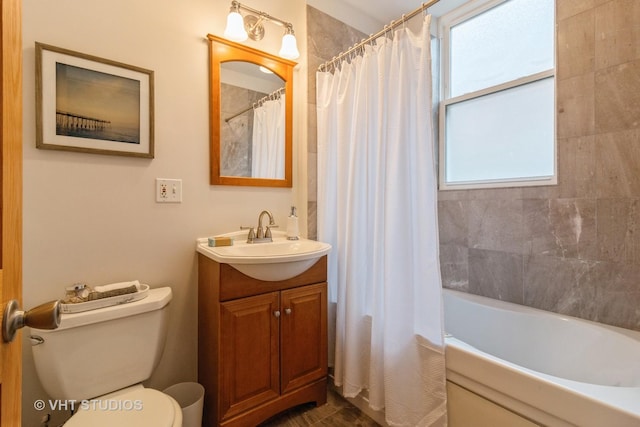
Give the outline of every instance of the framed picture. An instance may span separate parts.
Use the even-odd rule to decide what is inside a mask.
[[[153,81],[153,71],[36,42],[36,148],[148,158],[154,158]]]

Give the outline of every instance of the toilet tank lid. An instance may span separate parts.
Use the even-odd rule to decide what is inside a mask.
[[[48,331],[53,332],[105,321],[125,317],[131,316],[161,309],[168,305],[172,298],[172,291],[170,287],[162,287],[160,288],[150,289],[146,298],[133,302],[87,311],[76,313],[63,313],[61,316],[60,326],[55,330]]]

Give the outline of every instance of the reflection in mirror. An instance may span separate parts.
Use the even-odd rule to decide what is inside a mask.
[[[292,73],[294,62],[239,44],[211,35],[207,35],[210,42],[211,76],[211,146],[211,184],[292,187]]]
[[[243,61],[230,61],[221,64],[221,175],[260,178],[284,179],[285,131],[285,89],[283,80],[265,67]]]

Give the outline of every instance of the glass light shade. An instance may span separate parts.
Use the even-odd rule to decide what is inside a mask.
[[[240,42],[248,39],[248,35],[244,27],[244,23],[242,15],[238,12],[233,11],[228,14],[226,27],[224,33],[224,37],[232,41]]]
[[[288,59],[295,59],[299,58],[300,54],[297,47],[297,42],[295,36],[289,33],[283,36],[281,48],[279,52],[279,56]]]

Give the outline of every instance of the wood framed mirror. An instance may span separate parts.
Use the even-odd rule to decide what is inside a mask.
[[[293,68],[297,63],[209,34],[210,66],[210,185],[223,185],[275,187],[292,187]]]

